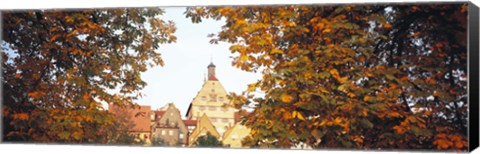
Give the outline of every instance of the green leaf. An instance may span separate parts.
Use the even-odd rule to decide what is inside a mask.
[[[366,119],[362,119],[359,121],[362,127],[363,126],[365,128],[373,128],[374,126],[375,125],[368,120]]]
[[[70,135],[70,132],[63,131],[65,132],[61,132],[60,134],[57,135],[62,139],[68,139]]]

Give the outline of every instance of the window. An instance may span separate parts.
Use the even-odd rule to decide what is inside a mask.
[[[215,111],[216,109],[216,107],[212,106],[210,106],[209,109],[211,111]]]
[[[216,102],[217,100],[217,95],[215,94],[210,94],[210,101],[212,102]]]
[[[224,101],[224,97],[219,97],[219,101],[223,102]]]
[[[179,136],[180,139],[183,139],[183,133],[180,133]]]
[[[213,93],[216,91],[213,89],[210,91]]]
[[[169,135],[172,136],[173,134],[173,130],[169,130]]]
[[[212,122],[216,122],[218,120],[216,118],[212,118],[210,119]]]
[[[202,112],[203,111],[207,108],[204,106],[199,106],[199,108]]]
[[[161,133],[161,135],[165,135],[165,130],[162,130]]]
[[[222,121],[223,122],[228,122],[228,119],[227,118],[223,118]]]

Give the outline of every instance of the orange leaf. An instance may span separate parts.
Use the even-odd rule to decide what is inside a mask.
[[[282,101],[286,103],[290,103],[293,99],[293,96],[292,96],[288,94],[282,94],[281,99]]]
[[[37,99],[44,96],[46,93],[44,92],[39,91],[36,91],[28,93],[28,96],[33,97],[31,98],[36,98]]]
[[[16,113],[18,114],[14,114],[12,115],[14,119],[23,120],[28,120],[29,119],[29,115],[26,113]]]
[[[330,33],[332,30],[328,28],[327,28],[323,30],[322,33]]]
[[[387,23],[382,26],[387,29],[391,29],[392,27],[392,25]]]

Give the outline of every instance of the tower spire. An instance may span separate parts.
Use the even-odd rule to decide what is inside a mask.
[[[208,80],[217,80],[215,74],[215,67],[216,67],[213,63],[212,61],[207,67],[208,69]]]

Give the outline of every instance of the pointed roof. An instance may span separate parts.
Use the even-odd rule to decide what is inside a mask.
[[[205,132],[211,132],[209,133],[219,139],[220,135],[213,124],[212,123],[206,115],[207,114],[203,114],[201,118],[198,120],[196,128],[194,129],[189,137],[189,143],[190,145],[193,144],[200,135]]]
[[[220,96],[226,97],[224,98],[227,99],[228,92],[227,94],[227,92],[223,86],[220,81],[216,80],[209,80],[205,82],[204,82],[201,88],[197,93],[195,97],[194,97],[189,105],[189,106],[185,115],[186,116],[188,117],[188,115],[191,111],[192,107],[192,104],[198,105],[199,102],[202,102],[201,97],[202,96],[209,96],[209,93],[210,95],[212,89],[214,89],[216,94],[217,94]],[[222,104],[223,106],[223,103]]]
[[[208,80],[218,81],[218,80],[214,75],[210,75],[208,78]]]
[[[212,67],[216,67],[213,63],[212,61],[207,67],[208,68]]]

